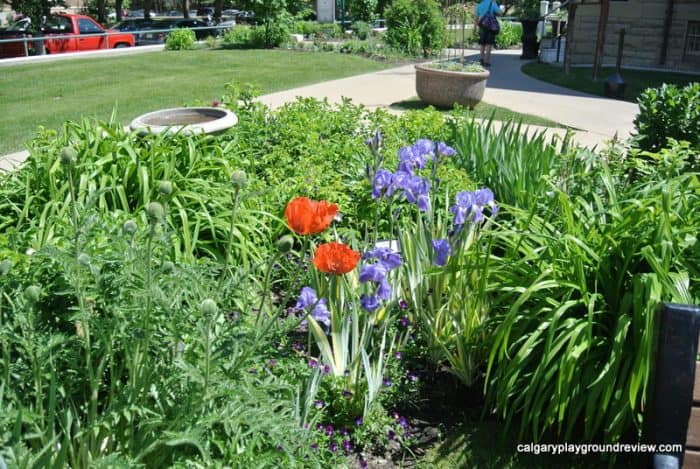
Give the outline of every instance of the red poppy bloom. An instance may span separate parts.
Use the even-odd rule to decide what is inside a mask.
[[[335,242],[322,244],[317,247],[312,261],[318,270],[325,273],[334,274],[344,274],[353,270],[356,266],[360,259],[360,253],[353,250],[344,244]]]
[[[324,201],[315,201],[305,197],[298,197],[289,202],[285,210],[285,215],[289,228],[299,235],[308,235],[321,233],[328,227],[338,212],[338,205]]]

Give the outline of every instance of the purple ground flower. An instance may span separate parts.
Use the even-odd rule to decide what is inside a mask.
[[[397,360],[401,360],[402,358],[402,352],[398,351],[397,350],[394,355]]]
[[[443,266],[447,263],[447,258],[451,253],[451,248],[448,239],[439,239],[432,241],[433,248],[435,253],[435,257],[433,263],[437,266]]]
[[[400,326],[405,328],[409,326],[410,325],[410,321],[407,317],[403,317],[399,319],[399,322]]]
[[[364,422],[363,421],[362,417],[359,417],[355,418],[354,422],[356,426],[362,426]]]
[[[334,429],[333,425],[330,424],[325,427],[325,432],[327,436],[333,436],[334,434]]]
[[[393,430],[389,430],[387,434],[388,439],[391,441],[395,439],[396,434]]]
[[[348,452],[348,453],[352,451],[352,445],[350,441],[346,439],[342,441],[342,446],[344,450],[344,451]]]
[[[404,299],[400,299],[399,301],[399,305],[400,309],[404,310],[408,308],[408,304]]]
[[[308,362],[309,367],[312,368],[317,368],[318,366],[318,362],[317,360],[312,358]]]
[[[387,378],[384,378],[383,381],[383,386],[387,387],[391,387],[392,386],[392,382],[391,379]]]
[[[324,403],[322,400],[316,400],[315,403],[315,407],[320,409],[320,408],[324,407],[325,404]]]

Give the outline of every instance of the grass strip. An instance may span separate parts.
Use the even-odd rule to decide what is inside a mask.
[[[0,67],[0,155],[23,149],[25,142],[31,139],[38,126],[58,129],[65,121],[89,117],[107,120],[115,110],[117,120],[125,124],[138,115],[149,111],[220,99],[227,82],[253,83],[264,93],[272,92],[392,67],[391,63],[379,62],[352,55],[327,53],[306,54],[277,50],[196,50],[192,51],[162,51],[107,58],[78,58],[74,60]]]

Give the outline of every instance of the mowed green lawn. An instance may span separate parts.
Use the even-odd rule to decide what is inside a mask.
[[[199,101],[208,103],[221,97],[227,82],[252,83],[265,93],[382,69],[392,65],[350,55],[329,53],[306,53],[272,50],[198,50],[194,51],[161,51],[118,57],[65,60],[59,62],[0,67],[0,155],[24,149],[27,141],[32,138],[38,126],[59,129],[65,121],[91,117],[108,120],[114,109],[118,121],[126,125],[139,114],[153,110],[190,104]]]

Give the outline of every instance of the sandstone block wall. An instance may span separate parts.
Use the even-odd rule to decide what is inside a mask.
[[[615,66],[619,37],[618,31],[623,27],[626,31],[622,62],[622,66],[661,67],[679,70],[700,71],[700,60],[684,58],[683,54],[686,40],[688,21],[700,21],[700,2],[696,0],[677,0],[674,8],[665,65],[660,65],[664,23],[667,0],[628,0],[628,1],[611,1],[604,51],[603,64]],[[572,64],[592,64],[595,51],[600,4],[588,4],[584,2],[577,7],[574,28],[574,41],[572,45]]]

